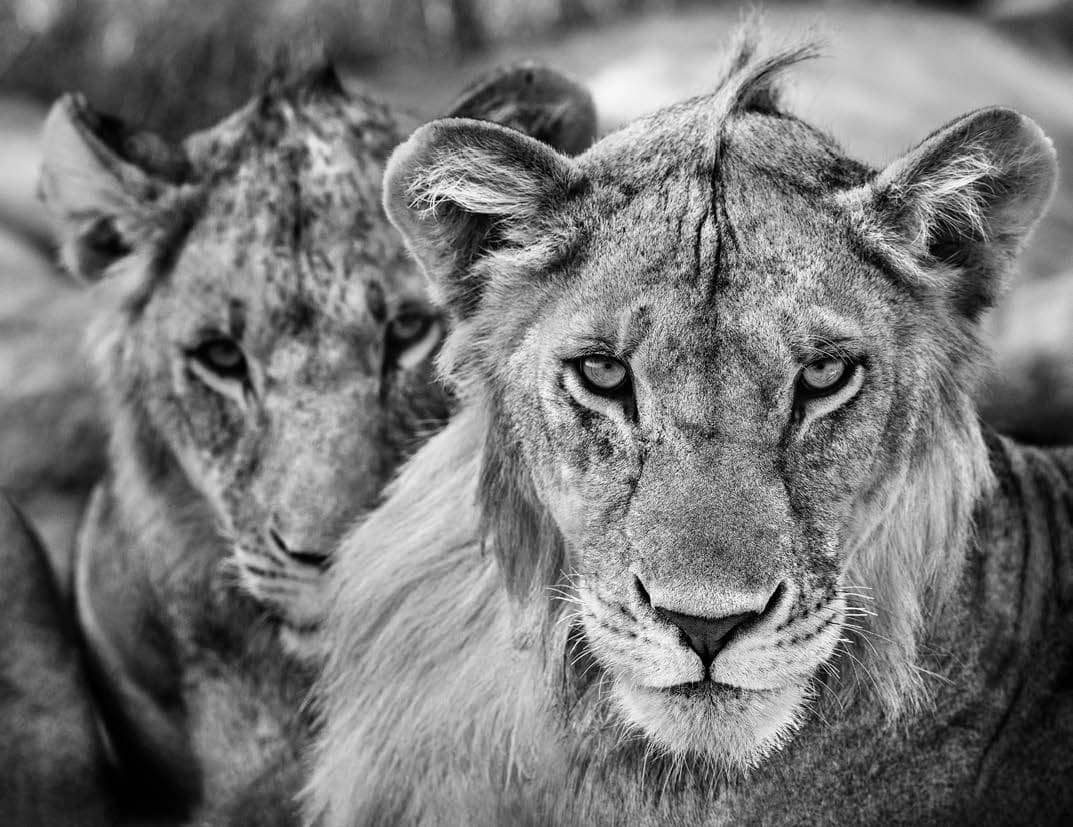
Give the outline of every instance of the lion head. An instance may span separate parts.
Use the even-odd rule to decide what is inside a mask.
[[[333,71],[326,67],[269,82],[247,107],[178,147],[94,112],[77,96],[57,103],[46,124],[42,186],[68,268],[93,284],[104,308],[92,334],[99,383],[108,407],[110,466],[82,520],[75,563],[75,612],[97,703],[124,789],[155,812],[229,807],[263,793],[283,801],[301,773],[296,753],[309,731],[304,699],[317,656],[324,570],[334,541],[350,521],[379,497],[379,488],[406,451],[443,422],[450,394],[433,380],[429,357],[440,345],[443,314],[429,302],[422,278],[380,205],[383,164],[404,130],[384,104],[344,91]],[[497,74],[455,104],[471,115],[502,117],[565,149],[594,127],[589,94],[557,73],[528,63]]]
[[[970,530],[973,504],[991,480],[971,396],[982,359],[977,325],[1055,187],[1055,153],[1035,123],[1010,110],[980,109],[946,125],[879,173],[847,158],[829,137],[780,109],[773,79],[805,52],[761,59],[744,50],[717,92],[642,118],[572,160],[507,129],[465,120],[444,120],[422,127],[391,157],[385,178],[385,204],[455,323],[440,359],[485,430],[480,456],[480,532],[516,598],[545,604],[561,643],[599,675],[592,694],[607,701],[615,719],[660,751],[734,772],[755,763],[788,740],[818,686],[866,683],[892,712],[919,696],[915,641],[925,615],[935,617]]]
[[[373,504],[387,478],[417,441],[443,422],[449,395],[432,377],[429,357],[439,346],[444,323],[427,298],[423,280],[381,208],[380,184],[386,158],[405,133],[397,117],[373,99],[346,92],[329,66],[294,76],[273,78],[250,104],[216,126],[175,146],[94,112],[76,95],[57,103],[46,126],[41,192],[55,220],[67,269],[117,297],[93,332],[99,380],[111,405],[113,465],[121,489],[164,498],[172,512],[198,502],[226,540],[241,582],[258,598],[298,625],[315,620],[320,610],[314,588],[332,546],[354,515]],[[550,140],[576,141],[593,119],[588,93],[554,73],[532,65],[504,69],[463,96],[455,107],[473,116],[503,117]]]
[[[239,558],[266,564],[281,553],[319,564],[355,508],[371,502],[415,432],[446,413],[446,397],[430,380],[426,356],[439,345],[441,325],[379,205],[378,179],[387,156],[402,135],[396,121],[381,104],[347,95],[329,69],[287,82],[274,82],[250,105],[219,125],[175,147],[96,114],[76,95],[57,103],[46,126],[41,192],[57,223],[63,261],[76,274],[118,295],[113,310],[99,319],[93,334],[99,378],[111,407],[113,465],[123,488],[153,491],[176,465],[189,495],[173,489],[161,495],[202,501]]]

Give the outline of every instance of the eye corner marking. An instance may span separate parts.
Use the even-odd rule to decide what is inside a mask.
[[[386,350],[385,369],[394,368],[405,370],[414,368],[430,356],[443,339],[442,323],[438,315],[412,307],[404,307],[387,323],[385,335]]]
[[[204,334],[199,343],[183,351],[187,370],[196,380],[209,389],[232,400],[241,407],[248,408],[251,400],[256,394],[250,363],[241,344],[232,337],[213,331]]]

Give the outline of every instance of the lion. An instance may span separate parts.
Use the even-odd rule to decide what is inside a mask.
[[[107,413],[109,467],[82,520],[76,549],[74,597],[95,702],[132,811],[143,817],[205,819],[268,788],[292,814],[286,791],[265,780],[291,777],[310,721],[303,702],[317,661],[322,587],[332,548],[351,521],[377,501],[383,483],[414,446],[441,426],[453,402],[433,377],[430,359],[442,340],[443,316],[428,300],[421,275],[381,208],[381,179],[386,158],[405,135],[406,120],[377,100],[345,90],[329,64],[308,71],[278,73],[247,107],[177,146],[96,112],[78,95],[57,102],[45,125],[41,188],[66,268],[109,298],[89,334],[93,361]],[[596,119],[587,91],[540,65],[520,65],[479,85],[455,105],[468,115],[499,117],[567,150]],[[268,814],[246,814],[259,824]]]
[[[1024,448],[982,426],[971,398],[986,361],[979,328],[1056,186],[1055,150],[1035,122],[1009,109],[979,109],[950,122],[879,171],[851,159],[826,135],[783,109],[779,78],[812,49],[766,54],[746,45],[715,91],[636,120],[573,159],[498,126],[448,118],[423,126],[394,152],[385,172],[385,205],[453,322],[438,363],[463,401],[453,421],[414,455],[376,510],[347,535],[337,553],[327,631],[333,647],[316,690],[321,719],[304,806],[310,824],[468,823],[684,825],[1066,823],[1073,813],[1073,621],[1073,451]]]

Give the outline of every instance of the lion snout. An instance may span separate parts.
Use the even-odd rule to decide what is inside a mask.
[[[674,589],[669,589],[655,583],[646,584],[638,577],[636,581],[636,589],[640,602],[648,604],[657,620],[678,630],[681,643],[699,656],[707,672],[717,655],[740,628],[755,623],[778,602],[777,598],[785,589],[780,583],[768,595],[761,591],[718,591],[697,596],[677,594]]]

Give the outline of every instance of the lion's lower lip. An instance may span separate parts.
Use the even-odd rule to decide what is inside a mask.
[[[739,687],[713,681],[709,679],[673,685],[662,689],[665,693],[681,697],[694,698],[707,698],[724,695],[739,695],[747,691]]]

